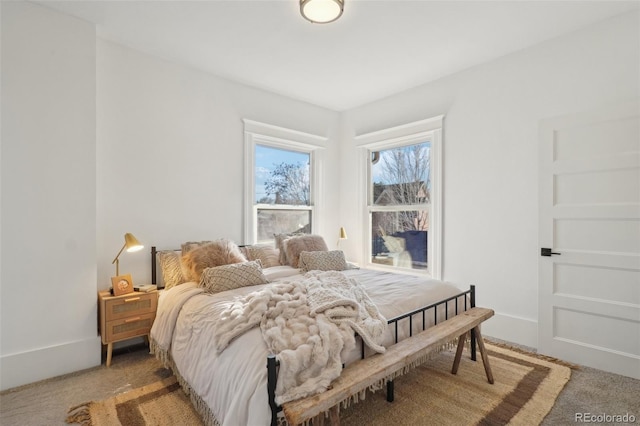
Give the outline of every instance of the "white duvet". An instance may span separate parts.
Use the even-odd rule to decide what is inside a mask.
[[[187,283],[162,292],[160,297],[157,314],[151,333],[152,342],[156,353],[164,354],[168,350],[176,372],[205,406],[198,407],[208,423],[217,423],[223,426],[256,425],[269,425],[271,416],[267,395],[267,378],[266,359],[268,352],[259,328],[254,328],[233,340],[225,350],[218,355],[212,337],[218,315],[228,307],[236,297],[243,296],[259,289],[265,285],[247,287],[215,294],[206,293],[194,283]],[[407,312],[457,294],[461,291],[453,285],[420,277],[367,270],[352,269],[343,272],[348,276],[356,278],[366,289],[369,296],[384,317],[391,319]],[[270,281],[302,279],[299,270],[282,266],[263,270]],[[348,354],[343,360],[347,365],[360,357],[360,343],[355,350]],[[384,347],[394,343],[393,327],[389,328],[383,342]],[[414,333],[422,329],[422,315],[415,315],[413,322]],[[400,341],[408,334],[408,325],[400,330]],[[426,316],[427,326],[433,323],[433,312]],[[438,313],[439,320],[444,319],[444,308]]]

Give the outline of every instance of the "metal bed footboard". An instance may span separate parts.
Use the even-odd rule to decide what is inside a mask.
[[[426,318],[428,310],[433,310],[433,325],[438,324],[438,312],[443,312],[439,308],[444,310],[446,322],[450,315],[449,308],[450,302],[455,300],[453,316],[476,306],[475,297],[475,285],[470,285],[470,289],[448,298],[401,315],[387,321],[388,324],[394,324],[395,338],[395,343],[398,343],[398,323],[408,318],[409,322],[409,338],[413,336],[413,322],[416,315],[422,316],[422,330],[426,330],[427,326]],[[277,380],[278,370],[280,364],[275,355],[271,354],[267,356],[267,383],[268,399],[271,410],[271,426],[277,426],[277,415],[283,409],[275,401],[275,392]],[[471,334],[471,359],[476,362],[476,336],[472,329]],[[393,380],[387,381],[387,401],[393,402]],[[361,359],[365,359],[365,344],[361,337]]]

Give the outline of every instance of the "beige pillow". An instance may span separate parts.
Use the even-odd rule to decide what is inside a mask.
[[[181,247],[182,255],[184,255],[190,251],[204,245],[212,243],[214,241],[202,241],[194,242],[190,241],[182,244]]]
[[[322,237],[318,235],[305,235],[288,238],[283,243],[286,254],[287,263],[294,268],[298,268],[299,256],[301,252],[306,251],[310,252],[315,251],[329,251],[326,243]]]
[[[247,260],[242,254],[236,244],[229,240],[221,239],[192,249],[182,256],[182,261],[187,271],[188,276],[186,278],[190,281],[199,282],[203,271],[207,268],[236,263],[246,262]]]
[[[166,251],[159,251],[156,255],[161,271],[164,288],[167,289],[183,283],[187,281],[183,274],[183,268],[180,255],[177,251],[168,250]]]
[[[281,234],[274,234],[275,244],[275,248],[279,250],[279,261],[280,265],[289,265],[286,255],[286,251],[284,247],[284,242],[285,240],[294,236],[300,236],[305,235],[298,233],[285,233]]]
[[[336,271],[340,271],[348,269],[344,254],[341,250],[336,250],[332,251],[314,251],[310,252],[306,251],[301,252],[299,256],[299,267],[305,272],[312,270],[329,271],[333,270]]]
[[[248,260],[253,260],[250,256],[248,250],[246,249],[250,246],[244,245],[238,247],[243,256]]]
[[[214,293],[230,290],[242,287],[269,283],[262,271],[261,262],[258,260],[248,262],[232,264],[205,269],[202,274],[200,284],[207,292]]]
[[[253,245],[244,247],[245,249],[248,260],[260,260],[263,267],[267,268],[281,265],[279,259],[279,250],[274,248],[270,245]]]

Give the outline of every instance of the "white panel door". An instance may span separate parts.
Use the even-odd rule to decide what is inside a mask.
[[[545,120],[540,125],[539,193],[539,239],[541,248],[551,249],[554,254],[539,257],[539,352],[576,363],[640,379],[640,103],[635,101],[591,112]]]

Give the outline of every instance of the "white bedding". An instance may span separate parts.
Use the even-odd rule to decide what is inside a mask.
[[[207,407],[197,407],[210,413],[204,416],[207,423],[218,423],[223,426],[250,425],[269,425],[271,417],[267,396],[266,359],[268,354],[258,326],[238,337],[220,354],[216,354],[215,343],[210,337],[218,315],[227,308],[235,297],[247,295],[266,285],[247,287],[215,294],[204,293],[195,283],[186,283],[165,291],[160,297],[157,315],[151,333],[154,350],[161,354],[168,350],[176,372]],[[360,269],[343,271],[347,276],[355,278],[363,285],[383,316],[390,319],[410,311],[457,294],[461,291],[453,285],[420,277]],[[295,280],[303,278],[298,269],[285,266],[264,269],[264,273],[270,281]],[[347,365],[360,357],[360,344],[343,359]],[[394,334],[391,326],[382,342],[385,347],[394,343]],[[422,330],[422,318],[419,314],[414,319],[414,331]],[[433,321],[433,312],[426,317],[428,327]],[[409,332],[400,328],[400,340]],[[439,314],[444,320],[444,311]]]

